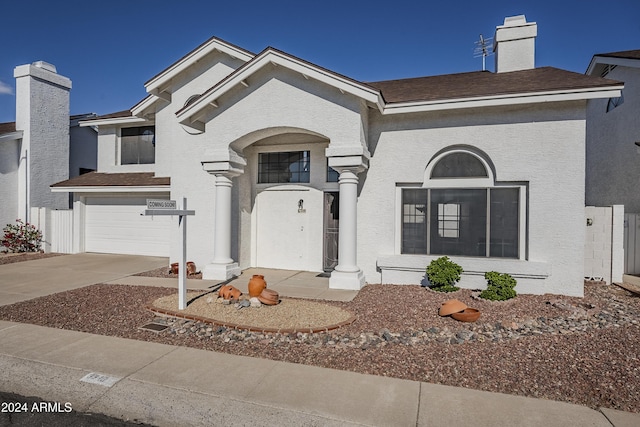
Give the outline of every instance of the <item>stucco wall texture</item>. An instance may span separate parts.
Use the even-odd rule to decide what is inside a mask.
[[[607,206],[617,204],[624,204],[626,213],[640,213],[640,193],[637,186],[640,181],[640,148],[633,143],[640,141],[640,129],[638,125],[638,111],[640,111],[640,68],[617,66],[605,77],[624,82],[623,96],[625,102],[607,113],[608,99],[598,99],[589,101],[587,111],[588,125],[587,129],[586,174],[586,205]]]
[[[24,131],[22,143],[21,156],[29,157],[29,203],[31,207],[45,207],[55,209],[66,209],[70,206],[68,194],[50,192],[49,185],[69,178],[69,91],[71,87],[71,80],[54,72],[36,65],[17,66],[14,72],[16,79],[16,128]]]

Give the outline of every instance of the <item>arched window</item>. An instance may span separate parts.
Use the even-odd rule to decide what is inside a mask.
[[[425,180],[420,188],[402,188],[402,227],[401,252],[408,254],[459,255],[464,256],[518,258],[520,254],[521,226],[521,192],[525,191],[522,185],[497,184],[494,179],[493,170],[488,159],[470,150],[462,149],[452,149],[434,157],[425,170]]]
[[[487,171],[482,161],[477,157],[467,152],[453,152],[439,159],[431,171],[431,178],[484,178],[488,177]]]

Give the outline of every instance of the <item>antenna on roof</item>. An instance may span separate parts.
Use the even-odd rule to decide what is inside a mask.
[[[486,57],[491,55],[494,53],[488,49],[490,45],[491,47],[493,38],[484,38],[482,34],[480,35],[479,41],[473,42],[476,46],[474,50],[474,58],[482,57],[482,70],[485,71],[486,69]]]

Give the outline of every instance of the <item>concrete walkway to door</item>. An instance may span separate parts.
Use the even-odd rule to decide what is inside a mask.
[[[267,283],[267,287],[278,292],[280,296],[297,298],[316,299],[347,302],[353,300],[359,291],[351,290],[329,289],[329,278],[322,273],[316,272],[260,268],[246,268],[238,278],[226,281],[187,279],[187,289],[206,289],[211,288],[221,283],[230,284],[246,294],[249,281],[254,274],[263,275]],[[173,287],[178,288],[178,278],[162,278],[138,276],[131,276],[105,282],[109,284],[114,284]]]
[[[81,253],[2,265],[0,269],[0,297],[1,305],[9,304],[95,284],[119,279],[134,274],[169,265],[169,259],[164,257],[156,257],[128,255]]]

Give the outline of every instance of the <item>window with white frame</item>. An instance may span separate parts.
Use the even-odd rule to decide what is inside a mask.
[[[401,253],[406,254],[424,254],[511,258],[518,258],[520,250],[521,195],[522,185],[495,185],[487,164],[473,153],[464,151],[454,151],[437,157],[429,169],[429,173],[424,188],[402,188],[402,212]]]
[[[155,126],[143,126],[141,127],[121,128],[120,155],[120,165],[139,164],[151,164],[155,163]]]
[[[289,183],[310,183],[310,151],[296,151],[294,152],[271,152],[259,153],[258,164],[258,184]]]

